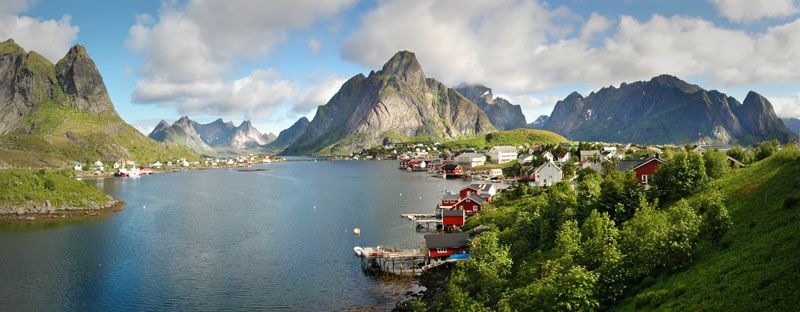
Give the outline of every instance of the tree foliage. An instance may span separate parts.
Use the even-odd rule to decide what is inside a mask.
[[[671,202],[683,198],[700,190],[708,183],[708,178],[704,161],[702,156],[698,153],[678,150],[671,157],[667,159],[659,166],[654,175],[653,184],[656,190],[657,197],[667,202]]]

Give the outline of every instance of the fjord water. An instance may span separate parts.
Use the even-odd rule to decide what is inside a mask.
[[[410,283],[367,277],[363,273],[351,247],[381,245],[419,249],[424,233],[416,232],[411,222],[399,216],[403,213],[429,213],[443,189],[454,190],[467,182],[437,179],[424,173],[410,173],[397,170],[395,161],[325,161],[321,162],[289,162],[261,165],[267,171],[241,172],[231,169],[180,172],[129,179],[117,178],[90,182],[127,203],[125,210],[100,220],[51,226],[0,226],[0,310],[60,311],[65,310],[117,311],[122,310],[287,310],[291,311],[390,308]],[[361,237],[352,234],[355,227],[361,228]]]

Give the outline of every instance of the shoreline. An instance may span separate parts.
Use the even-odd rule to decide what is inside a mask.
[[[118,199],[114,199],[103,204],[88,208],[63,207],[57,209],[43,205],[39,206],[35,205],[27,206],[3,206],[4,210],[11,209],[18,212],[4,213],[0,213],[0,224],[24,224],[28,225],[54,223],[67,222],[73,222],[100,219],[123,210],[126,203]],[[33,208],[39,210],[29,210]]]

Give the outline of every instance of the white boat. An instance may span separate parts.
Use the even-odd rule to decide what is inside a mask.
[[[357,246],[353,248],[356,255],[358,256],[362,256],[363,254],[363,249],[364,248]]]

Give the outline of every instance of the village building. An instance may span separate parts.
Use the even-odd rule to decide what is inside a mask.
[[[555,160],[555,156],[549,151],[547,151],[543,153],[542,156],[547,162],[551,162]]]
[[[595,161],[599,161],[601,157],[601,154],[599,150],[581,150],[579,153],[580,162]]]
[[[529,154],[522,154],[517,157],[517,159],[518,163],[523,164],[527,164],[532,162],[533,160],[533,155]]]
[[[554,184],[559,183],[563,178],[563,173],[561,169],[555,163],[551,162],[546,162],[546,163],[536,168],[532,168],[526,173],[532,185],[537,186],[550,186]]]
[[[571,154],[569,151],[563,150],[565,151],[560,152],[557,158],[556,157],[556,162],[563,164],[567,163],[570,159],[571,158]]]
[[[486,156],[482,154],[474,153],[465,153],[458,155],[455,159],[456,163],[468,168],[472,168],[485,165],[486,160]]]
[[[480,212],[483,204],[487,201],[484,197],[482,197],[472,192],[469,196],[464,197],[455,204],[451,209],[456,210],[463,210],[466,215],[473,215]]]
[[[447,257],[456,254],[463,254],[468,253],[468,249],[470,240],[468,234],[463,232],[456,233],[430,234],[424,236],[426,248],[428,251],[428,257]]]
[[[489,177],[493,179],[495,178],[499,178],[503,176],[503,170],[498,168],[493,168],[495,169],[490,169],[489,173]]]
[[[451,210],[443,210],[441,214],[442,218],[441,219],[442,225],[446,227],[451,226],[455,226],[459,227],[464,225],[466,221],[466,215],[464,210]]]
[[[444,164],[441,169],[446,178],[450,178],[459,177],[463,174],[463,171],[462,166],[455,164]]]
[[[637,181],[648,186],[655,172],[658,167],[663,161],[656,157],[649,157],[644,159],[628,159],[619,161],[617,168],[617,170],[622,171],[632,170],[635,172]]]
[[[510,162],[517,158],[517,151],[516,147],[510,146],[496,146],[490,149],[488,153],[490,158],[490,161],[494,163],[499,164]]]

